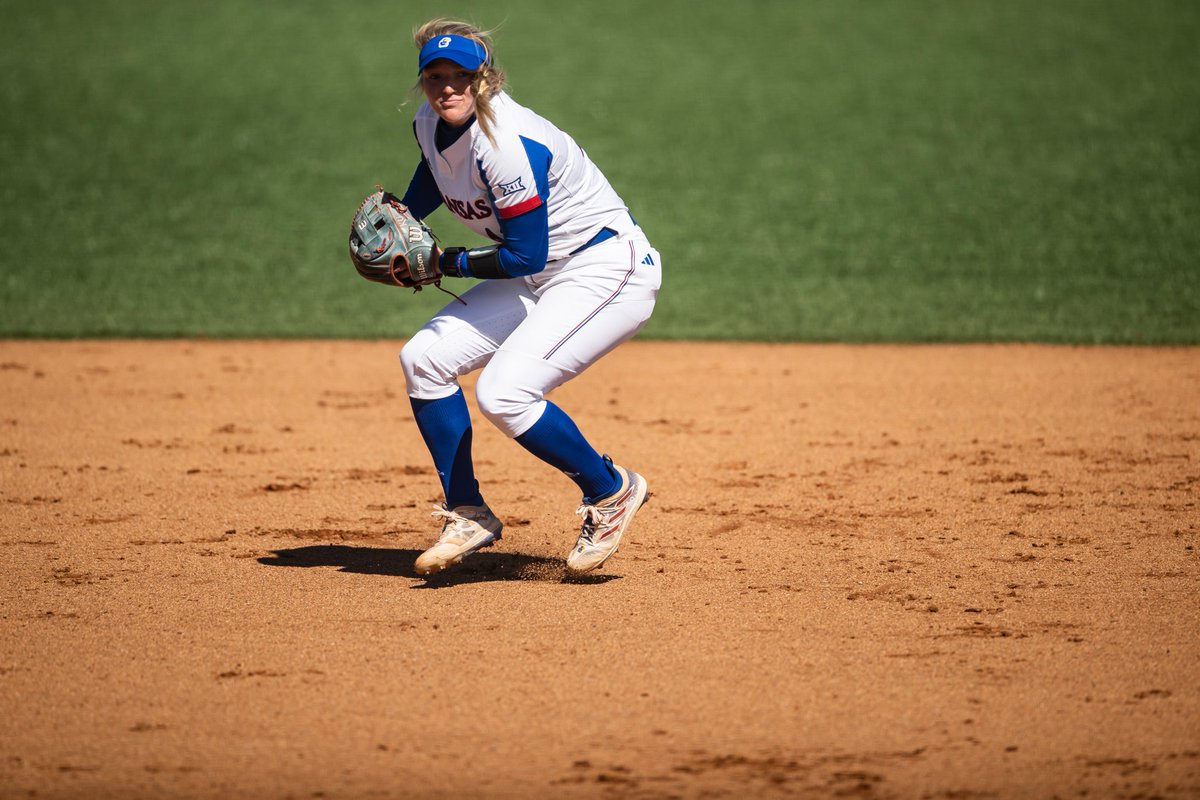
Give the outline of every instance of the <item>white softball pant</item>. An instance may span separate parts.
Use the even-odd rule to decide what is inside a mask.
[[[640,330],[651,315],[661,281],[661,258],[638,227],[623,236],[610,239],[577,255],[551,263],[544,272],[521,278],[486,280],[473,287],[462,296],[467,305],[452,300],[409,340],[400,355],[410,397],[429,400],[451,396],[458,388],[458,377],[484,367],[476,386],[476,399],[481,412],[510,437],[520,436],[542,416],[546,394],[578,374]]]

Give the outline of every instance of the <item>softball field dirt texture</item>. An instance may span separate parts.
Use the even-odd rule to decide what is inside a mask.
[[[647,477],[652,495],[617,556],[586,580],[564,581],[563,558],[577,535],[575,487],[477,418],[476,446],[485,495],[506,524],[502,543],[427,581],[413,574],[413,558],[436,538],[437,483],[405,399],[396,342],[0,342],[0,797],[921,797],[1200,797],[1200,508],[1200,350],[994,346],[847,346],[630,343],[554,394],[592,440]]]

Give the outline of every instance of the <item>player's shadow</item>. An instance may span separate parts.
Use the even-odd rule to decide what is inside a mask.
[[[413,549],[365,547],[327,544],[273,550],[272,555],[259,558],[258,562],[265,565],[283,567],[335,567],[344,572],[409,578],[424,581],[412,588],[439,588],[464,584],[499,581],[530,581],[556,583],[600,584],[619,578],[614,575],[593,574],[581,576],[568,576],[563,560],[523,554],[481,551],[472,555],[461,563],[429,576],[417,575],[413,564],[422,551]]]

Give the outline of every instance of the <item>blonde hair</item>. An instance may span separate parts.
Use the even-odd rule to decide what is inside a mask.
[[[413,39],[418,51],[432,38],[447,35],[456,35],[471,39],[483,46],[489,63],[485,63],[474,73],[471,86],[475,101],[476,117],[482,131],[494,144],[495,140],[492,134],[492,127],[495,121],[495,114],[492,104],[492,99],[504,90],[507,78],[506,73],[495,62],[491,37],[495,31],[482,29],[470,23],[446,18],[434,18],[415,28],[413,32]]]

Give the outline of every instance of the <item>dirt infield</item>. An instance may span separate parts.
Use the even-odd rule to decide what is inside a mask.
[[[412,573],[413,558],[435,537],[437,482],[408,410],[394,342],[0,342],[0,796],[373,797],[1200,797],[1200,508],[1200,350],[984,346],[872,347],[631,343],[554,395],[594,441],[647,476],[652,494],[621,552],[590,580],[564,582],[562,560],[577,531],[573,485],[479,421],[475,447],[486,497],[507,524],[502,544],[427,582]]]

